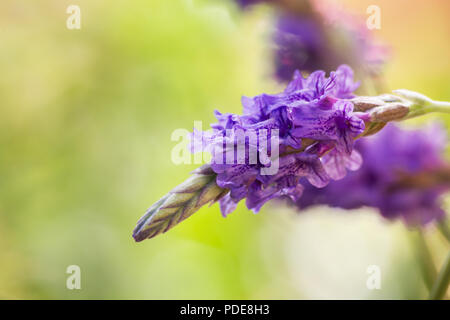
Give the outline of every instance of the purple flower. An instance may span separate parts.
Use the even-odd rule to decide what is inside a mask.
[[[276,77],[283,81],[289,81],[293,72],[297,69],[308,72],[320,69],[328,71],[343,63],[349,64],[353,67],[370,75],[379,74],[382,66],[388,55],[388,51],[386,47],[377,43],[373,38],[372,34],[368,31],[364,20],[332,7],[318,7],[314,14],[308,14],[296,15],[284,13],[280,15],[277,21],[273,38],[275,49],[274,60]],[[331,37],[335,41],[330,41]]]
[[[303,179],[317,187],[325,187],[331,178],[343,178],[347,168],[353,170],[357,169],[359,156],[353,151],[353,139],[363,132],[365,126],[360,114],[353,112],[353,104],[346,99],[353,97],[353,92],[359,85],[353,81],[353,71],[347,66],[343,65],[326,77],[324,71],[315,71],[306,79],[297,71],[292,81],[281,94],[263,94],[253,97],[242,97],[243,115],[215,113],[218,122],[211,125],[212,131],[204,133],[193,132],[192,151],[209,151],[212,155],[211,167],[217,175],[216,183],[220,187],[230,190],[229,194],[221,200],[221,210],[224,215],[229,214],[244,197],[248,208],[258,211],[264,203],[271,199],[287,196],[296,201],[301,197],[303,187],[299,180]]]
[[[270,0],[236,0],[237,3],[243,8],[256,4],[264,2],[270,2]]]
[[[305,1],[297,0],[236,0],[239,6],[245,9],[252,5],[260,3],[267,3],[274,6],[280,13],[275,28],[273,39],[275,46],[274,60],[277,78],[283,81],[289,81],[294,71],[299,70],[310,72],[320,69],[327,71],[334,70],[339,64],[349,64],[355,69],[369,76],[378,75],[389,54],[388,48],[384,45],[377,42],[372,33],[367,27],[365,17],[354,15],[336,4],[328,0]]]
[[[351,63],[346,59],[350,58],[353,66],[363,71],[369,75],[377,75],[381,73],[381,69],[390,54],[389,47],[375,38],[373,33],[367,27],[365,17],[354,14],[336,4],[326,0],[315,0],[314,7],[323,21],[328,33],[329,32],[341,42],[344,41],[348,43],[345,47],[340,48],[334,47],[341,52],[338,63]]]
[[[360,170],[349,173],[344,179],[331,182],[324,188],[320,190],[309,184],[304,183],[304,194],[294,204],[301,209],[315,205],[323,204],[346,209],[353,209],[365,206],[378,208],[382,216],[389,219],[402,219],[409,225],[425,224],[433,220],[442,218],[445,214],[441,208],[441,196],[450,186],[448,182],[449,168],[443,157],[446,140],[445,133],[438,127],[432,127],[427,130],[410,131],[401,129],[394,125],[390,124],[375,136],[358,140],[355,146],[365,160]],[[334,168],[340,165],[333,164]]]
[[[296,69],[309,72],[319,69],[331,70],[331,66],[335,58],[322,29],[319,22],[311,16],[305,15],[301,17],[293,15],[285,14],[278,18],[274,35],[273,40],[276,46],[276,51],[274,57],[277,78],[283,80],[289,80]]]

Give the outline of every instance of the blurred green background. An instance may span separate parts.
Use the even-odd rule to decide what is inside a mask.
[[[0,299],[200,299],[419,298],[426,296],[414,247],[416,232],[407,230],[400,222],[387,223],[371,210],[346,212],[324,208],[309,210],[300,215],[283,208],[268,205],[256,216],[242,205],[226,219],[222,218],[217,205],[203,209],[165,235],[136,244],[131,237],[132,228],[147,207],[184,179],[196,165],[174,165],[169,158],[175,143],[169,138],[176,128],[192,129],[194,120],[213,121],[213,109],[240,113],[240,96],[278,91],[282,86],[272,79],[269,41],[273,12],[264,6],[242,13],[232,1],[218,0],[54,1],[5,0],[0,3],[0,273]],[[388,89],[405,88],[422,92],[436,99],[450,101],[450,3],[445,0],[419,1],[376,1],[382,11],[382,28],[375,34],[392,46],[392,58],[385,69]],[[440,264],[447,248],[431,226],[424,232],[432,247],[436,264]],[[376,264],[382,268],[382,290],[369,291],[366,287],[367,266]],[[66,29],[67,7],[73,3],[81,7],[81,30]],[[67,290],[68,265],[79,265],[81,269],[81,290]],[[363,17],[371,1],[339,1]],[[430,116],[423,120],[409,123],[415,125],[438,117]],[[450,119],[439,116],[449,125]]]

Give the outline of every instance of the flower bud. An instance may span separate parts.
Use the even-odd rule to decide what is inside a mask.
[[[406,117],[409,112],[409,107],[403,104],[397,103],[386,103],[388,104],[371,109],[369,112],[370,121],[377,122],[383,122],[396,121],[401,120]]]
[[[393,92],[406,99],[416,104],[420,105],[425,106],[432,103],[433,101],[429,98],[426,96],[417,92],[412,91],[405,89],[398,89],[393,91]]]
[[[384,101],[378,97],[360,96],[350,99],[354,106],[354,111],[359,112],[357,111],[363,112],[367,111],[375,107],[377,107],[381,106],[385,104],[385,101]]]

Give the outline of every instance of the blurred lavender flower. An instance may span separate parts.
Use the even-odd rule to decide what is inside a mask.
[[[403,219],[407,225],[423,225],[433,220],[440,219],[444,216],[444,212],[441,208],[441,195],[450,188],[450,168],[443,158],[443,153],[446,142],[446,136],[442,129],[437,126],[431,127],[426,130],[404,130],[392,124],[390,124],[377,135],[358,140],[355,147],[361,154],[364,159],[364,163],[359,170],[348,174],[344,179],[332,182],[322,189],[318,189],[305,182],[303,196],[294,203],[298,208],[302,209],[315,205],[327,205],[347,209],[353,209],[365,206],[378,208],[382,216],[389,219]]]
[[[276,45],[276,51],[274,56],[276,73],[277,78],[283,80],[289,80],[296,69],[304,71],[309,71],[320,69],[330,70],[332,63],[335,59],[332,51],[327,43],[327,40],[321,27],[317,20],[310,16],[304,16],[300,17],[292,14],[285,14],[278,18],[276,29],[273,40]]]
[[[324,71],[317,71],[305,78],[297,71],[293,80],[282,93],[272,95],[262,94],[252,98],[242,97],[244,115],[216,113],[218,123],[212,125],[212,132],[200,133],[195,131],[193,135],[192,151],[210,151],[213,159],[211,167],[217,174],[217,186],[231,191],[220,200],[222,213],[227,216],[241,199],[246,198],[247,207],[255,211],[259,210],[264,203],[273,198],[284,196],[288,196],[295,200],[299,199],[303,188],[299,181],[303,177],[316,187],[324,187],[332,177],[341,178],[345,175],[346,169],[356,170],[361,163],[361,158],[353,148],[354,139],[365,130],[364,118],[368,118],[366,114],[353,111],[353,104],[347,100],[353,97],[353,92],[359,84],[353,82],[353,72],[348,66],[342,65],[327,78]],[[236,155],[239,148],[250,149],[257,149],[259,156],[253,164],[249,158],[249,152],[241,162],[235,156],[231,163],[225,158],[224,145],[232,155]],[[271,146],[274,138],[278,139],[277,146],[282,157],[272,154],[271,148],[260,142],[262,133]],[[256,132],[257,138],[253,141],[238,138],[238,132],[247,133]],[[264,174],[263,170],[272,166],[274,161],[279,162],[279,169],[273,174]],[[262,159],[264,154],[273,159]]]
[[[330,1],[282,0],[237,0],[238,4],[244,8],[257,3],[265,2],[274,5],[279,9],[273,40],[275,45],[274,60],[276,77],[282,81],[290,81],[293,73],[296,69],[308,72],[320,69],[328,72],[335,69],[339,64],[348,64],[359,73],[365,76],[375,76],[379,74],[388,54],[388,48],[375,40],[371,31],[367,29],[364,18],[349,13]]]
[[[248,6],[264,2],[272,2],[269,0],[236,0],[237,3],[243,8],[248,7]]]
[[[366,24],[366,17],[354,14],[337,5],[327,0],[314,0],[314,6],[319,16],[324,22],[327,33],[334,39],[339,41],[333,41],[335,47],[338,51],[337,44],[341,42],[345,42],[340,51],[342,62],[338,61],[338,63],[351,63],[350,65],[363,71],[370,76],[380,75],[382,67],[390,54],[390,50],[388,46],[376,39],[373,32],[369,30]]]

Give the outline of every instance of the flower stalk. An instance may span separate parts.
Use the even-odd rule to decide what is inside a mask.
[[[433,260],[424,236],[423,232],[419,229],[415,237],[416,247],[416,251],[425,285],[430,293],[432,289],[433,284],[437,277],[437,272],[434,265]]]
[[[450,243],[450,230],[447,224],[446,225],[446,220],[443,220],[438,223],[438,228],[443,237]]]
[[[405,89],[400,89],[392,91],[396,94],[400,96],[406,100],[409,104],[409,108],[410,110],[406,118],[407,119],[435,112],[442,113],[450,113],[450,102],[438,101],[433,100],[423,94],[412,91]]]
[[[449,251],[442,267],[439,273],[431,291],[429,298],[431,300],[438,300],[442,299],[445,295],[450,282],[450,251]]]

